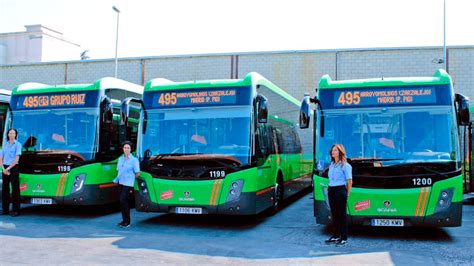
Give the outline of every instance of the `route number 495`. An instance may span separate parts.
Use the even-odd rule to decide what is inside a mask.
[[[341,92],[341,93],[338,99],[338,103],[341,105],[359,105],[360,103],[360,93],[359,91],[351,92],[353,91],[349,91],[345,92]]]

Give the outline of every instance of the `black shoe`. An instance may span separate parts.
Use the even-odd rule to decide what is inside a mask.
[[[126,222],[122,221],[116,225],[119,226],[120,226],[120,227],[124,225],[125,223]]]
[[[124,223],[118,226],[122,227],[120,228],[126,228],[130,227],[130,223]]]
[[[342,247],[346,245],[347,244],[347,240],[341,239],[336,242],[336,247]]]
[[[333,236],[331,237],[324,242],[327,244],[334,244],[341,240],[341,238],[336,236]]]
[[[4,211],[3,210],[2,215],[9,215],[9,211]]]
[[[16,217],[20,215],[19,212],[14,212],[16,211],[12,212],[11,212],[10,216],[12,217]]]

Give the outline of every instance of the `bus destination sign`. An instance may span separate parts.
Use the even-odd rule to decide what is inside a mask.
[[[32,109],[62,108],[75,107],[90,107],[98,105],[98,92],[94,91],[84,91],[82,92],[66,92],[56,93],[40,94],[16,95],[12,97],[12,107],[19,110]]]
[[[206,90],[182,91],[173,91],[159,92],[154,95],[153,100],[153,107],[179,107],[186,106],[217,105],[236,104],[237,98],[237,92],[235,88],[228,88],[230,89]]]
[[[432,87],[425,87],[421,88],[379,88],[369,89],[365,88],[363,89],[341,90],[335,91],[334,96],[334,107],[347,107],[370,106],[397,105],[426,104],[431,104],[436,103],[436,90]]]

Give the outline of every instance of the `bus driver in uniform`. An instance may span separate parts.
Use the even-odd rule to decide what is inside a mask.
[[[343,246],[347,244],[348,223],[346,209],[347,203],[347,199],[350,193],[352,186],[352,167],[347,161],[345,147],[341,144],[334,144],[330,150],[331,162],[328,174],[329,180],[328,195],[332,218],[333,217],[334,235],[324,242],[327,244],[331,244],[335,243],[337,247]]]
[[[7,137],[8,141],[4,143],[2,151],[0,153],[0,164],[2,168],[2,178],[3,182],[2,187],[2,201],[3,215],[7,215],[9,214],[14,217],[19,215],[20,207],[20,195],[19,172],[18,165],[22,147],[20,143],[16,140],[18,135],[16,129],[10,128],[7,133]],[[12,207],[12,211],[11,214],[9,210],[10,200],[10,182],[12,191],[11,195]]]
[[[131,154],[132,143],[128,141],[125,141],[122,146],[124,154],[119,158],[117,165],[117,169],[118,173],[116,178],[112,181],[117,184],[118,182],[119,186],[120,207],[122,214],[122,221],[117,225],[123,228],[129,227],[131,222],[129,201],[132,196],[133,198],[133,193],[135,178],[138,177],[140,172],[138,159]]]

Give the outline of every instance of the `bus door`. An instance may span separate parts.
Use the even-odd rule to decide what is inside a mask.
[[[474,192],[474,179],[472,167],[473,167],[473,146],[472,148],[473,142],[473,137],[472,122],[470,122],[468,126],[463,127],[464,132],[463,133],[463,156],[464,184],[464,192],[467,193]]]
[[[273,148],[274,146],[275,155],[276,165],[280,166],[281,160],[281,151],[280,153],[281,147],[281,132],[277,132],[277,129],[273,127],[272,126],[271,132],[272,130]],[[285,160],[286,160],[286,158],[282,158]]]
[[[273,135],[271,127],[267,124],[259,124],[256,133],[256,146],[257,168],[258,173],[256,179],[257,200],[256,203],[257,212],[267,208],[272,202],[270,190],[272,191],[275,184],[276,169],[275,164],[276,166],[275,155],[276,153]]]

